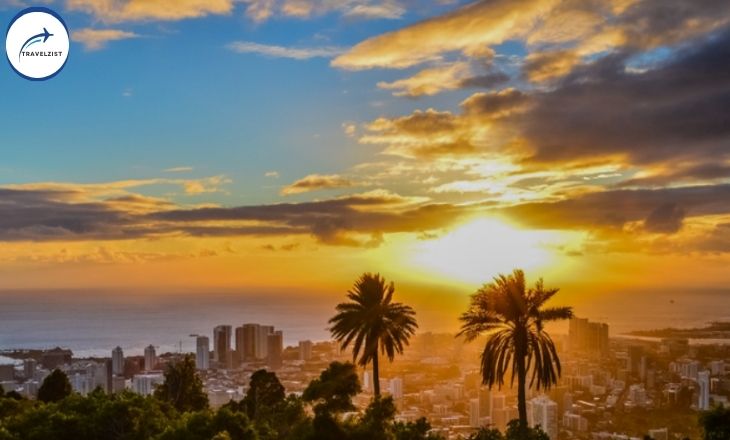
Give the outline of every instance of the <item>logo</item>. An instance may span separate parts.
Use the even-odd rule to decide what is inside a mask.
[[[7,58],[11,66],[20,76],[29,80],[39,81],[50,79],[61,71],[66,63],[70,46],[68,30],[62,18],[55,12],[47,8],[39,7],[31,7],[20,12],[10,23],[6,37],[6,50]]]

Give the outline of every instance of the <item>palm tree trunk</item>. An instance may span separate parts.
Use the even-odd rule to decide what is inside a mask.
[[[526,374],[525,357],[521,355],[516,356],[518,379],[518,409],[520,426],[520,430],[523,435],[526,434],[526,429],[528,425],[526,405]]]
[[[373,367],[373,384],[374,394],[376,398],[380,397],[380,392],[379,371],[378,354],[377,349],[372,361]]]
[[[526,379],[527,373],[526,369],[527,339],[527,332],[525,328],[521,328],[517,331],[515,343],[515,360],[517,369],[518,381],[518,409],[521,435],[526,437],[528,424],[526,405]]]

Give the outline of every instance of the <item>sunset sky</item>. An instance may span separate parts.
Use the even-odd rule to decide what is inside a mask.
[[[726,0],[495,0],[472,3],[444,0],[55,0],[48,4],[65,18],[73,40],[68,65],[55,79],[39,83],[22,80],[6,65],[0,72],[0,151],[0,288],[283,288],[303,295],[344,291],[363,271],[377,271],[403,285],[408,300],[425,304],[449,294],[463,295],[498,273],[518,267],[564,289],[567,299],[606,294],[626,288],[685,290],[726,287],[730,281],[730,3]],[[23,1],[1,1],[0,21],[7,24],[24,6]]]

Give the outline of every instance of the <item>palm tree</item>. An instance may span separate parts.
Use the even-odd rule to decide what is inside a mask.
[[[380,396],[379,375],[379,353],[386,355],[391,362],[396,353],[401,354],[410,337],[414,334],[417,327],[414,309],[404,304],[392,301],[395,288],[393,283],[386,283],[385,279],[378,274],[364,273],[356,282],[347,295],[350,301],[336,305],[337,314],[329,320],[331,334],[344,350],[353,343],[353,361],[364,367],[372,361],[374,391],[376,398]]]
[[[543,308],[544,304],[560,290],[545,288],[541,278],[531,289],[526,286],[524,271],[516,270],[510,275],[500,275],[494,278],[492,283],[485,285],[472,295],[469,308],[460,318],[462,326],[458,336],[464,336],[467,341],[472,341],[482,334],[487,334],[488,338],[481,356],[481,366],[482,382],[491,388],[496,384],[500,388],[504,383],[507,370],[511,367],[510,387],[514,384],[515,376],[518,383],[518,404],[520,427],[521,432],[527,431],[526,396],[527,373],[531,371],[530,388],[534,383],[538,389],[549,389],[551,385],[556,384],[561,372],[561,367],[554,343],[544,328],[545,322],[572,318],[572,307],[555,307]]]

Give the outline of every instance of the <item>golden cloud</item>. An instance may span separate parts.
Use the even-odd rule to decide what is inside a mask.
[[[356,184],[351,180],[339,175],[328,175],[312,174],[302,178],[283,188],[280,193],[283,195],[290,195],[322,190],[344,188],[355,186]]]
[[[71,37],[72,41],[81,43],[85,48],[88,51],[98,50],[104,48],[108,42],[140,37],[136,33],[113,29],[99,29],[85,28],[72,32]]]
[[[410,77],[390,82],[380,82],[376,85],[381,89],[394,90],[394,96],[404,96],[408,97],[431,96],[445,90],[451,90],[459,88],[465,79],[469,78],[472,74],[468,62],[458,62],[447,65],[425,69]]]
[[[356,45],[349,51],[333,60],[332,65],[336,67],[351,70],[367,69],[376,67],[393,68],[405,68],[428,61],[440,59],[444,53],[455,51],[470,51],[486,45],[499,44],[509,39],[524,35],[538,18],[548,13],[558,0],[498,0],[489,2],[476,2],[439,17],[432,18],[405,28],[368,39]]]
[[[105,22],[113,23],[127,21],[157,20],[170,21],[201,17],[213,14],[228,14],[233,11],[234,0],[104,0],[67,0],[66,4],[68,9],[86,12]]]

